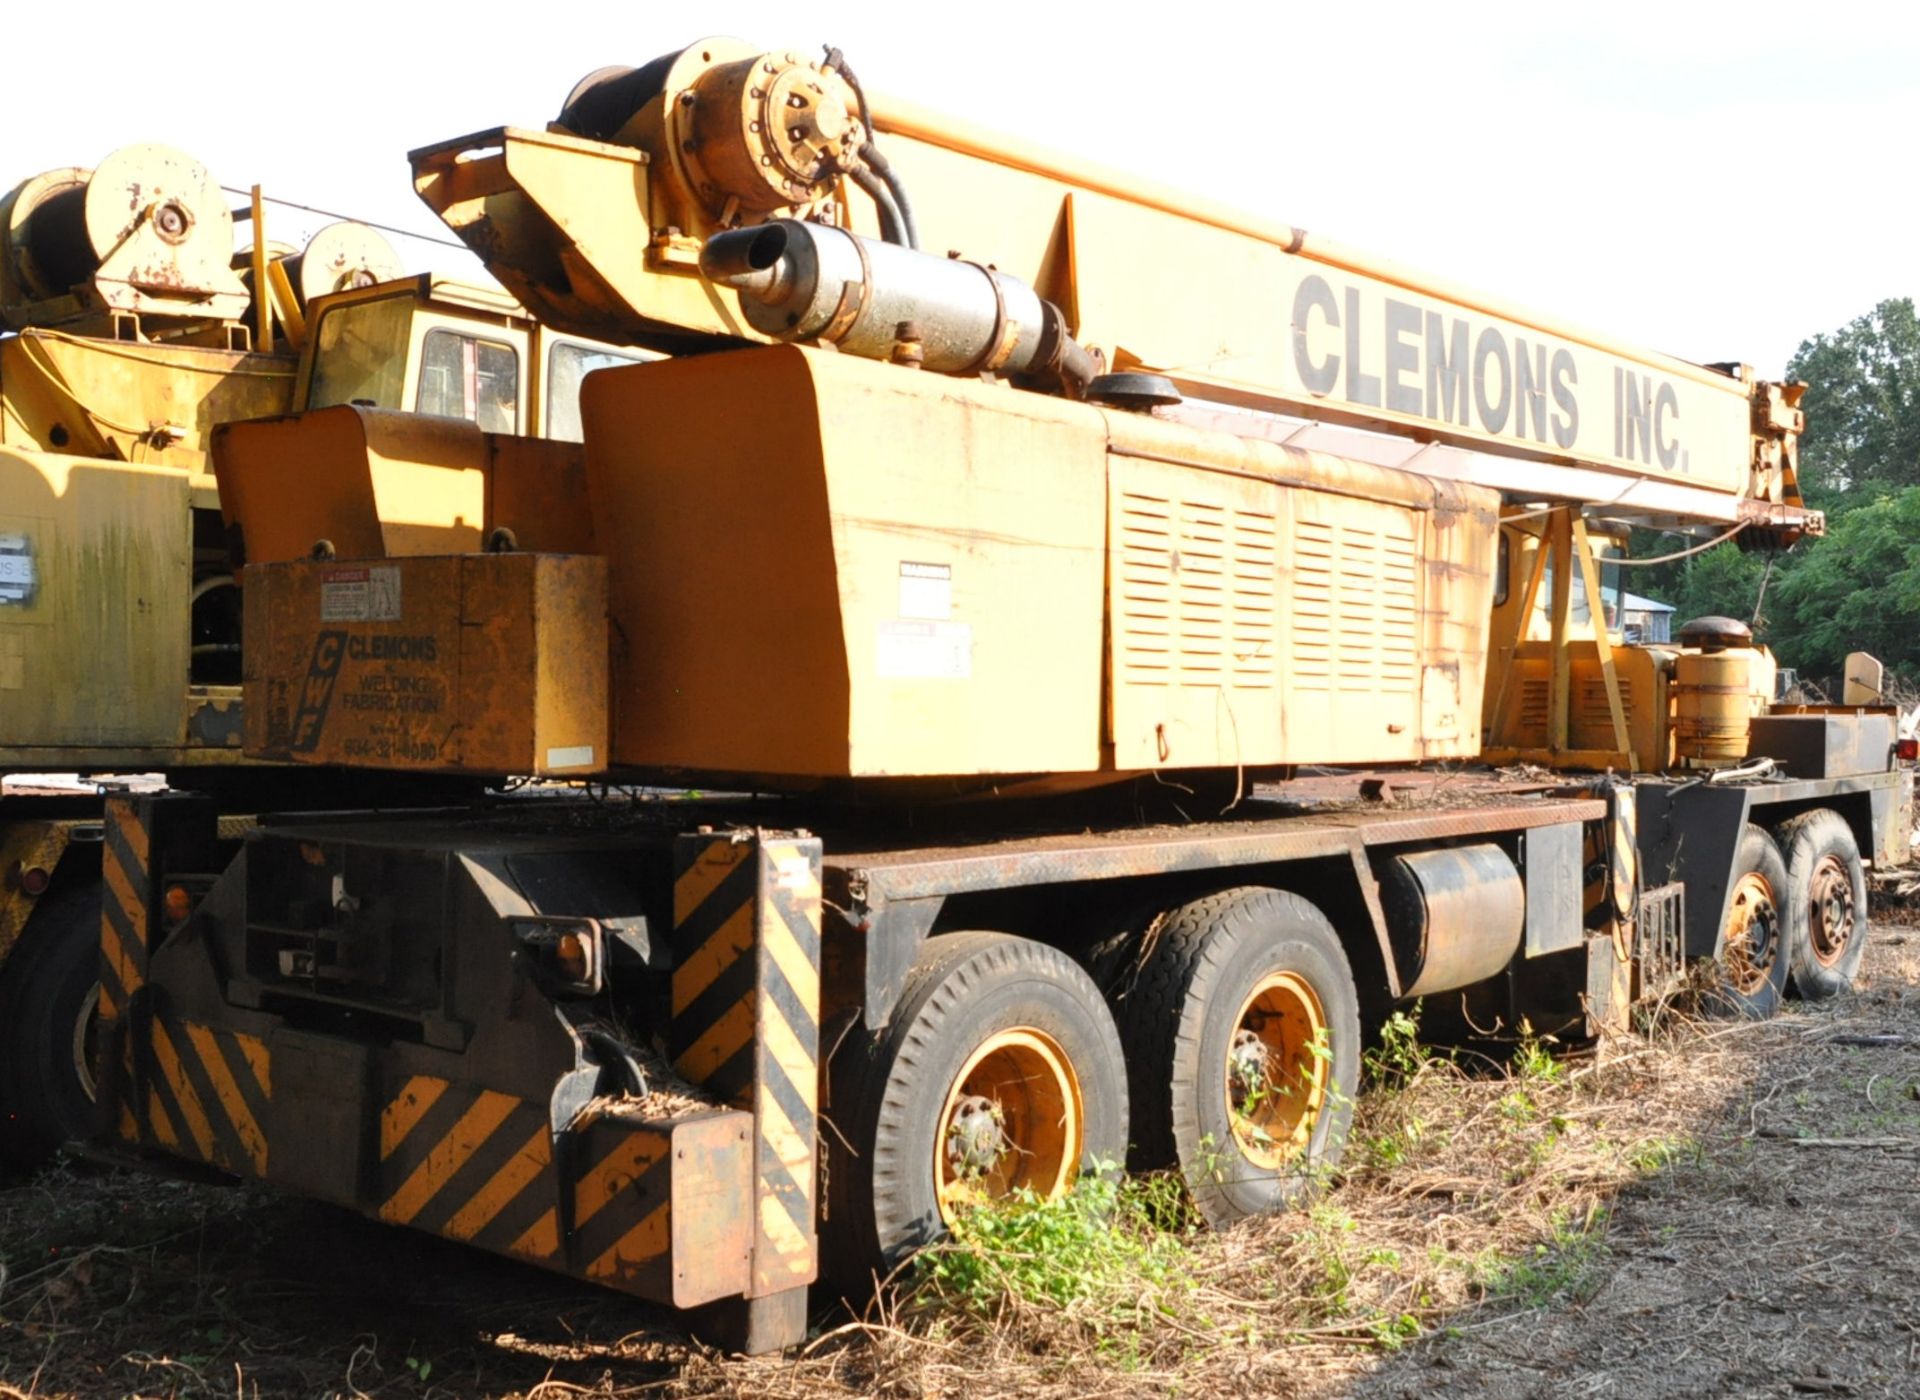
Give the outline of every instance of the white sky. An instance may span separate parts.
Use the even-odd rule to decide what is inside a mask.
[[[29,0],[7,14],[0,188],[56,165],[89,165],[128,142],[164,141],[198,156],[222,182],[431,233],[441,230],[410,190],[407,149],[490,126],[543,124],[578,77],[607,63],[638,64],[715,31],[814,53],[822,40],[841,45],[867,86],[1271,216],[1691,360],[1743,359],[1776,374],[1800,340],[1917,289],[1912,153],[1920,128],[1920,11],[1898,3],[1492,2],[1225,5],[1202,0],[1131,7],[991,0],[956,6],[852,0],[821,7],[736,0],[705,13],[688,4],[256,4],[58,4]],[[458,252],[403,243],[409,268],[471,272]],[[294,242],[320,221],[284,214],[269,230]]]

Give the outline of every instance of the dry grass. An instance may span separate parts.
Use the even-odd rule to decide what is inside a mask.
[[[689,1345],[666,1315],[523,1268],[316,1206],[121,1173],[65,1171],[0,1196],[0,1396],[216,1395],[853,1396],[1407,1395],[1914,1394],[1920,1361],[1920,931],[1879,927],[1862,993],[1759,1025],[1668,1020],[1649,1034],[1563,1060],[1524,1054],[1500,1070],[1389,1047],[1379,1087],[1363,1097],[1345,1170],[1312,1205],[1220,1234],[1165,1235],[1163,1195],[1121,1210],[1111,1246],[1073,1237],[1059,1246],[1110,1248],[1114,1277],[1072,1255],[1067,1301],[1036,1301],[1050,1272],[1045,1248],[1012,1262],[1013,1292],[904,1281],[863,1320],[832,1322],[797,1356],[739,1361]],[[1860,1045],[1834,1037],[1915,1037]]]

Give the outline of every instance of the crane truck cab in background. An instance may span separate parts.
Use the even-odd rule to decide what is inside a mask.
[[[331,224],[298,250],[272,244],[254,227],[261,256],[234,251],[234,215],[206,168],[177,151],[150,145],[120,149],[93,168],[59,169],[20,183],[0,206],[0,654],[0,1030],[0,1157],[27,1164],[90,1122],[88,1055],[101,884],[102,807],[91,784],[51,775],[152,773],[218,796],[227,814],[322,795],[311,783],[247,759],[240,746],[241,612],[236,581],[245,543],[225,527],[207,453],[215,424],[351,400],[462,420],[439,425],[442,439],[477,450],[482,429],[579,439],[577,386],[585,367],[636,358],[637,353],[543,330],[504,293],[427,276],[406,278],[390,245],[364,225]]]
[[[1645,524],[1778,546],[1824,526],[1797,490],[1798,387],[1670,359],[1234,211],[864,94],[848,63],[718,39],[584,80],[545,130],[500,128],[414,151],[416,189],[544,326],[666,354],[583,382],[584,474],[557,474],[497,433],[463,456],[398,413],[406,394],[218,428],[212,452],[228,526],[244,540],[244,754],[416,797],[266,817],[239,839],[191,789],[109,802],[99,1079],[118,1139],[694,1311],[697,1326],[749,1350],[797,1341],[815,1280],[858,1287],[987,1198],[1060,1192],[1099,1161],[1181,1169],[1201,1212],[1219,1225],[1294,1199],[1341,1151],[1367,1023],[1408,1000],[1479,1027],[1592,1036],[1710,964],[1719,1005],[1749,1016],[1848,985],[1866,940],[1863,865],[1904,859],[1912,793],[1886,706],[1774,706],[1770,657],[1720,619],[1663,648],[1628,646],[1609,629],[1594,541]],[[580,800],[515,792],[449,812],[435,784],[529,775],[595,780]],[[609,797],[599,783],[700,783],[708,795]]]

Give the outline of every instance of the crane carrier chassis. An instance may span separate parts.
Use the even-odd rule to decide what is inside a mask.
[[[668,356],[593,372],[578,386],[583,453],[555,467],[513,435],[476,431],[463,454],[385,398],[216,429],[211,450],[227,527],[243,540],[243,753],[293,771],[424,785],[403,805],[237,821],[190,793],[115,798],[102,825],[101,1127],[127,1146],[317,1197],[684,1309],[729,1345],[761,1351],[804,1335],[811,1287],[851,1294],[984,1201],[1063,1193],[1083,1171],[1174,1168],[1215,1225],[1285,1205],[1340,1159],[1367,1026],[1408,1001],[1466,1034],[1596,1036],[1711,964],[1710,1003],[1750,1016],[1851,985],[1867,938],[1865,870],[1907,855],[1914,748],[1861,656],[1836,707],[1775,704],[1773,658],[1735,621],[1697,620],[1671,645],[1628,640],[1604,555],[1643,525],[1783,547],[1824,527],[1796,483],[1801,387],[1646,353],[1308,236],[866,97],[846,64],[714,39],[584,81],[545,131],[501,128],[414,151],[415,188],[543,324]],[[595,783],[570,798],[523,787],[468,807],[430,808],[440,787],[514,774]],[[606,783],[691,783],[773,798],[612,797]]]
[[[1742,851],[1748,832],[1794,834],[1835,819],[1876,862],[1897,859],[1909,830],[1908,775],[1882,771],[1820,780],[1518,782],[1489,773],[1315,779],[1265,790],[1231,821],[1010,834],[1007,815],[913,845],[785,803],[505,798],[471,809],[274,816],[238,833],[210,801],[178,793],[113,798],[106,823],[102,1072],[118,1138],[673,1305],[725,1343],[757,1351],[801,1339],[816,1278],[849,1287],[930,1239],[974,1195],[1025,1184],[1045,1194],[1090,1160],[1184,1167],[1203,1211],[1222,1223],[1289,1198],[1338,1153],[1347,1097],[1357,1089],[1359,1021],[1415,996],[1487,1034],[1594,1035],[1677,988],[1697,959],[1719,964],[1730,1004],[1765,1011],[1787,983],[1790,907],[1754,900],[1754,885],[1803,889],[1805,881]],[[1180,955],[1201,929],[1226,942],[1248,914],[1266,937],[1201,986]],[[1285,1065],[1269,1105],[1235,1105],[1235,1074],[1252,1044]],[[1236,1151],[1243,1173],[1196,1161],[1208,1128]],[[1214,1072],[1196,1077],[1173,1033],[1190,1021]],[[1849,874],[1844,918],[1865,917]]]

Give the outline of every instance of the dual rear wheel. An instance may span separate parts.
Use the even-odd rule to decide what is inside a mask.
[[[1846,820],[1830,809],[1817,809],[1793,817],[1772,832],[1749,823],[1737,846],[1720,943],[1721,986],[1715,994],[1715,1006],[1726,1013],[1758,1018],[1774,1015],[1789,988],[1803,999],[1825,999],[1850,988],[1858,974],[1867,939],[1867,901],[1864,870],[1857,842]]]
[[[1337,936],[1317,910],[1296,896],[1246,887],[1181,906],[1156,920],[1109,1002],[1079,963],[1053,947],[1003,933],[944,934],[927,943],[884,1030],[849,1034],[830,1066],[827,1192],[829,1277],[856,1289],[945,1233],[968,1208],[1021,1196],[1057,1198],[1085,1171],[1178,1166],[1204,1216],[1217,1226],[1288,1203],[1341,1149],[1358,1072],[1358,998]]]

